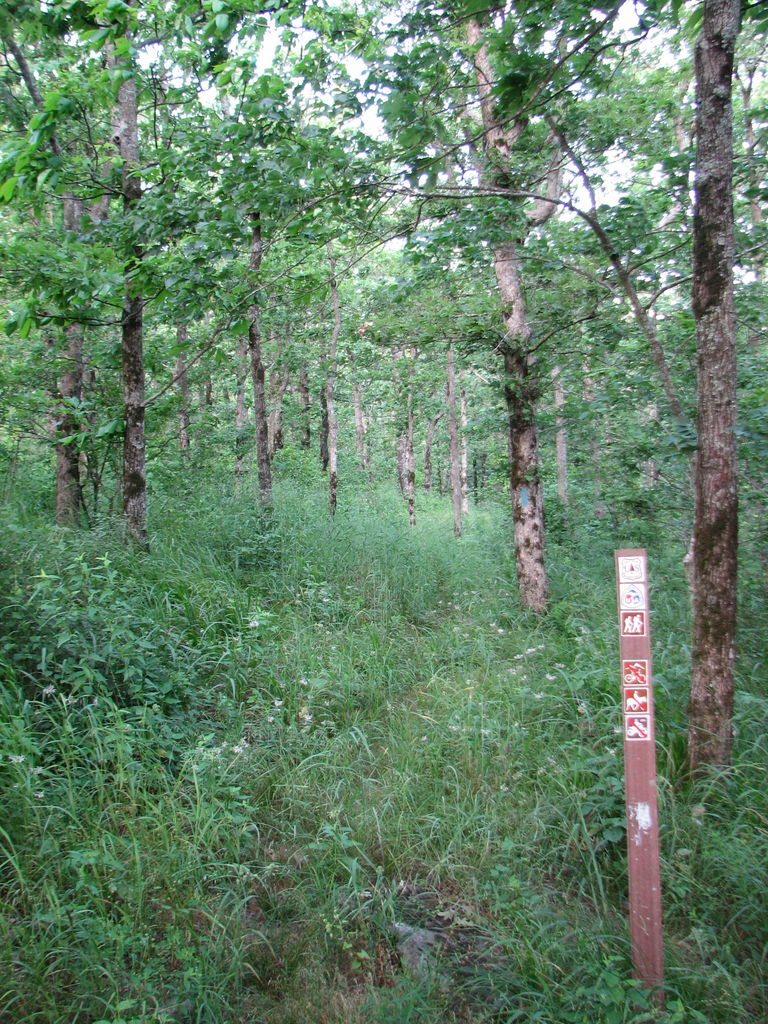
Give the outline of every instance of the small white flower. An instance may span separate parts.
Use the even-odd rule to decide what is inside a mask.
[[[540,700],[544,698],[544,694],[542,692],[538,692],[533,695],[535,700]]]
[[[423,735],[421,738],[422,743],[423,742],[427,742],[428,741],[428,737],[427,735]]]
[[[275,720],[274,716],[270,715],[269,717],[268,715],[266,720],[268,724],[272,724],[276,721]]]
[[[528,648],[525,653],[528,654],[534,654],[537,652],[537,648],[533,647],[532,648]]]
[[[273,705],[275,708],[279,708],[283,706],[284,702],[284,701],[280,699],[280,700],[277,699],[273,701]]]
[[[43,799],[44,795],[43,791],[38,791],[34,793],[35,798],[38,799]]]
[[[520,653],[521,654],[517,654],[514,656],[515,660],[522,660],[524,657],[524,655]]]
[[[555,668],[562,669],[566,668],[564,667],[566,666],[562,663],[555,663]]]
[[[304,722],[308,724],[312,722],[313,717],[310,713],[306,712],[300,715],[300,719]]]
[[[50,684],[43,688],[42,692],[42,696],[45,697],[54,695],[56,692],[56,688]]]
[[[261,624],[259,620],[255,618],[251,620],[250,620],[248,624],[250,628],[259,628]]]
[[[498,634],[503,635],[505,632],[506,631],[502,628],[498,628],[497,631]]]
[[[307,687],[309,685],[307,679],[303,678],[299,680],[299,685],[303,687]]]
[[[547,680],[552,681],[556,680],[557,677],[553,674],[547,674],[546,677]]]
[[[537,650],[541,651],[545,650],[545,645],[539,645],[537,648]]]
[[[503,784],[502,786],[501,784],[500,791],[504,793],[505,793],[509,791],[509,787],[507,784]]]
[[[26,756],[19,754],[13,754],[8,756],[11,763],[18,764],[24,763],[26,760]]]

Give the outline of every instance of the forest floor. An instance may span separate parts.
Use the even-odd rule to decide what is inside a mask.
[[[0,571],[2,594],[0,744],[0,1021],[22,1024],[225,1024],[437,1024],[443,1022],[757,1024],[768,1019],[768,907],[765,656],[754,580],[743,596],[735,766],[693,784],[684,777],[689,617],[679,541],[648,525],[652,596],[666,957],[665,1010],[630,980],[622,754],[613,548],[636,543],[601,523],[560,526],[548,545],[553,610],[545,619],[522,612],[517,602],[506,514],[491,501],[472,510],[464,536],[454,541],[444,505],[428,500],[413,530],[393,496],[369,493],[328,521],[321,492],[278,487],[274,509],[262,513],[249,498],[155,501],[151,552],[128,551],[106,525],[77,535],[8,509]]]

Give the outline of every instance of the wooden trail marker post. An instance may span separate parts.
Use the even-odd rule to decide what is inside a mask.
[[[646,552],[642,548],[615,551],[620,642],[621,684],[624,746],[629,896],[629,920],[634,970],[633,974],[645,987],[658,989],[657,1002],[663,1003],[662,987],[664,978],[655,738],[647,564]]]

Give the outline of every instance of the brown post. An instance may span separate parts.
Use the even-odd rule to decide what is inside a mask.
[[[630,924],[634,975],[645,987],[658,989],[657,1002],[662,1005],[664,975],[659,846],[655,732],[651,658],[647,558],[644,549],[627,549],[615,551],[620,641],[622,710],[624,745]]]

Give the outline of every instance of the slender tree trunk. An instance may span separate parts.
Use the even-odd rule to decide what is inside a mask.
[[[256,453],[261,505],[267,505],[271,502],[272,490],[271,465],[269,450],[266,388],[265,383],[265,370],[262,351],[260,323],[260,311],[255,292],[256,276],[260,268],[263,255],[263,245],[260,214],[256,211],[250,215],[251,227],[251,252],[249,266],[252,275],[251,280],[254,296],[248,307],[248,343],[254,402],[254,414],[256,438]]]
[[[557,489],[560,500],[566,505],[568,498],[567,434],[563,412],[565,401],[565,394],[563,385],[561,368],[557,366],[552,370],[556,426]]]
[[[189,432],[190,424],[189,408],[190,404],[190,395],[185,360],[185,352],[180,350],[176,357],[174,372],[181,399],[178,415],[178,434],[180,448],[183,454],[187,453],[190,446]],[[186,326],[180,323],[177,328],[177,345],[181,349],[186,345],[188,334]]]
[[[81,324],[71,323],[65,328],[66,348],[63,358],[63,365],[58,384],[60,411],[56,424],[56,433],[59,438],[70,437],[81,428],[80,418],[73,409],[72,403],[81,400],[83,388],[83,329]],[[71,443],[57,443],[56,448],[57,461],[56,474],[56,522],[60,525],[74,526],[78,524],[83,508],[83,497],[80,479],[80,456],[77,446]],[[64,198],[63,220],[65,230],[78,233],[80,229],[82,208],[80,201],[67,194]]]
[[[446,398],[447,404],[449,431],[449,445],[450,479],[454,526],[454,533],[456,537],[461,536],[463,528],[461,509],[462,510],[458,422],[456,388],[455,356],[452,344],[448,349]]]
[[[270,458],[274,458],[275,453],[284,446],[284,441],[282,427],[283,401],[289,380],[289,371],[287,367],[280,372],[274,368],[270,376],[270,409],[268,421],[268,429]]]
[[[300,372],[299,380],[300,414],[302,426],[301,431],[300,445],[302,449],[309,450],[311,446],[310,398],[310,391],[307,367],[302,365]]]
[[[246,472],[246,440],[245,436],[248,419],[246,400],[246,382],[250,373],[248,346],[248,340],[244,335],[240,335],[238,344],[237,365],[237,384],[235,418],[235,468],[236,482],[238,486]]]
[[[329,509],[331,516],[335,515],[337,504],[337,424],[335,404],[336,364],[338,342],[341,328],[341,317],[338,288],[335,273],[335,262],[332,244],[328,242],[328,249],[330,268],[330,283],[333,314],[333,326],[329,350],[328,372],[326,382],[326,407],[328,426],[328,461],[329,483]]]
[[[738,499],[737,495],[735,314],[733,292],[734,232],[732,194],[733,181],[732,86],[734,51],[740,24],[740,0],[705,0],[702,29],[695,50],[697,90],[696,135],[697,141],[694,226],[693,309],[696,325],[698,374],[698,443],[695,467],[695,502],[693,555],[693,667],[689,711],[688,757],[691,771],[698,772],[705,766],[729,765],[732,753],[736,612]]]
[[[442,411],[428,421],[426,436],[424,460],[424,491],[428,493],[432,490],[432,455],[435,431],[438,423],[445,413]]]
[[[136,239],[132,244],[125,268],[125,291],[122,316],[121,347],[124,415],[125,424],[123,470],[123,511],[128,535],[142,546],[146,545],[147,494],[145,424],[145,376],[143,352],[143,297],[135,281],[143,256],[141,244]],[[122,161],[122,187],[125,216],[130,219],[141,198],[141,183],[139,171],[138,109],[136,79],[133,75],[121,82],[118,93],[119,150]]]
[[[467,430],[468,423],[466,391],[462,384],[460,388],[460,473],[461,498],[462,516],[467,516],[469,512],[468,473],[468,453]]]
[[[353,397],[355,432],[355,450],[360,470],[368,474],[370,469],[370,455],[367,438],[368,430],[368,423],[363,403],[363,390],[358,380],[353,380]]]
[[[325,384],[320,391],[321,420],[319,441],[320,457],[322,468],[325,473],[328,470],[329,462],[329,420],[327,402],[327,394]],[[323,352],[322,356],[323,362],[326,356]]]

